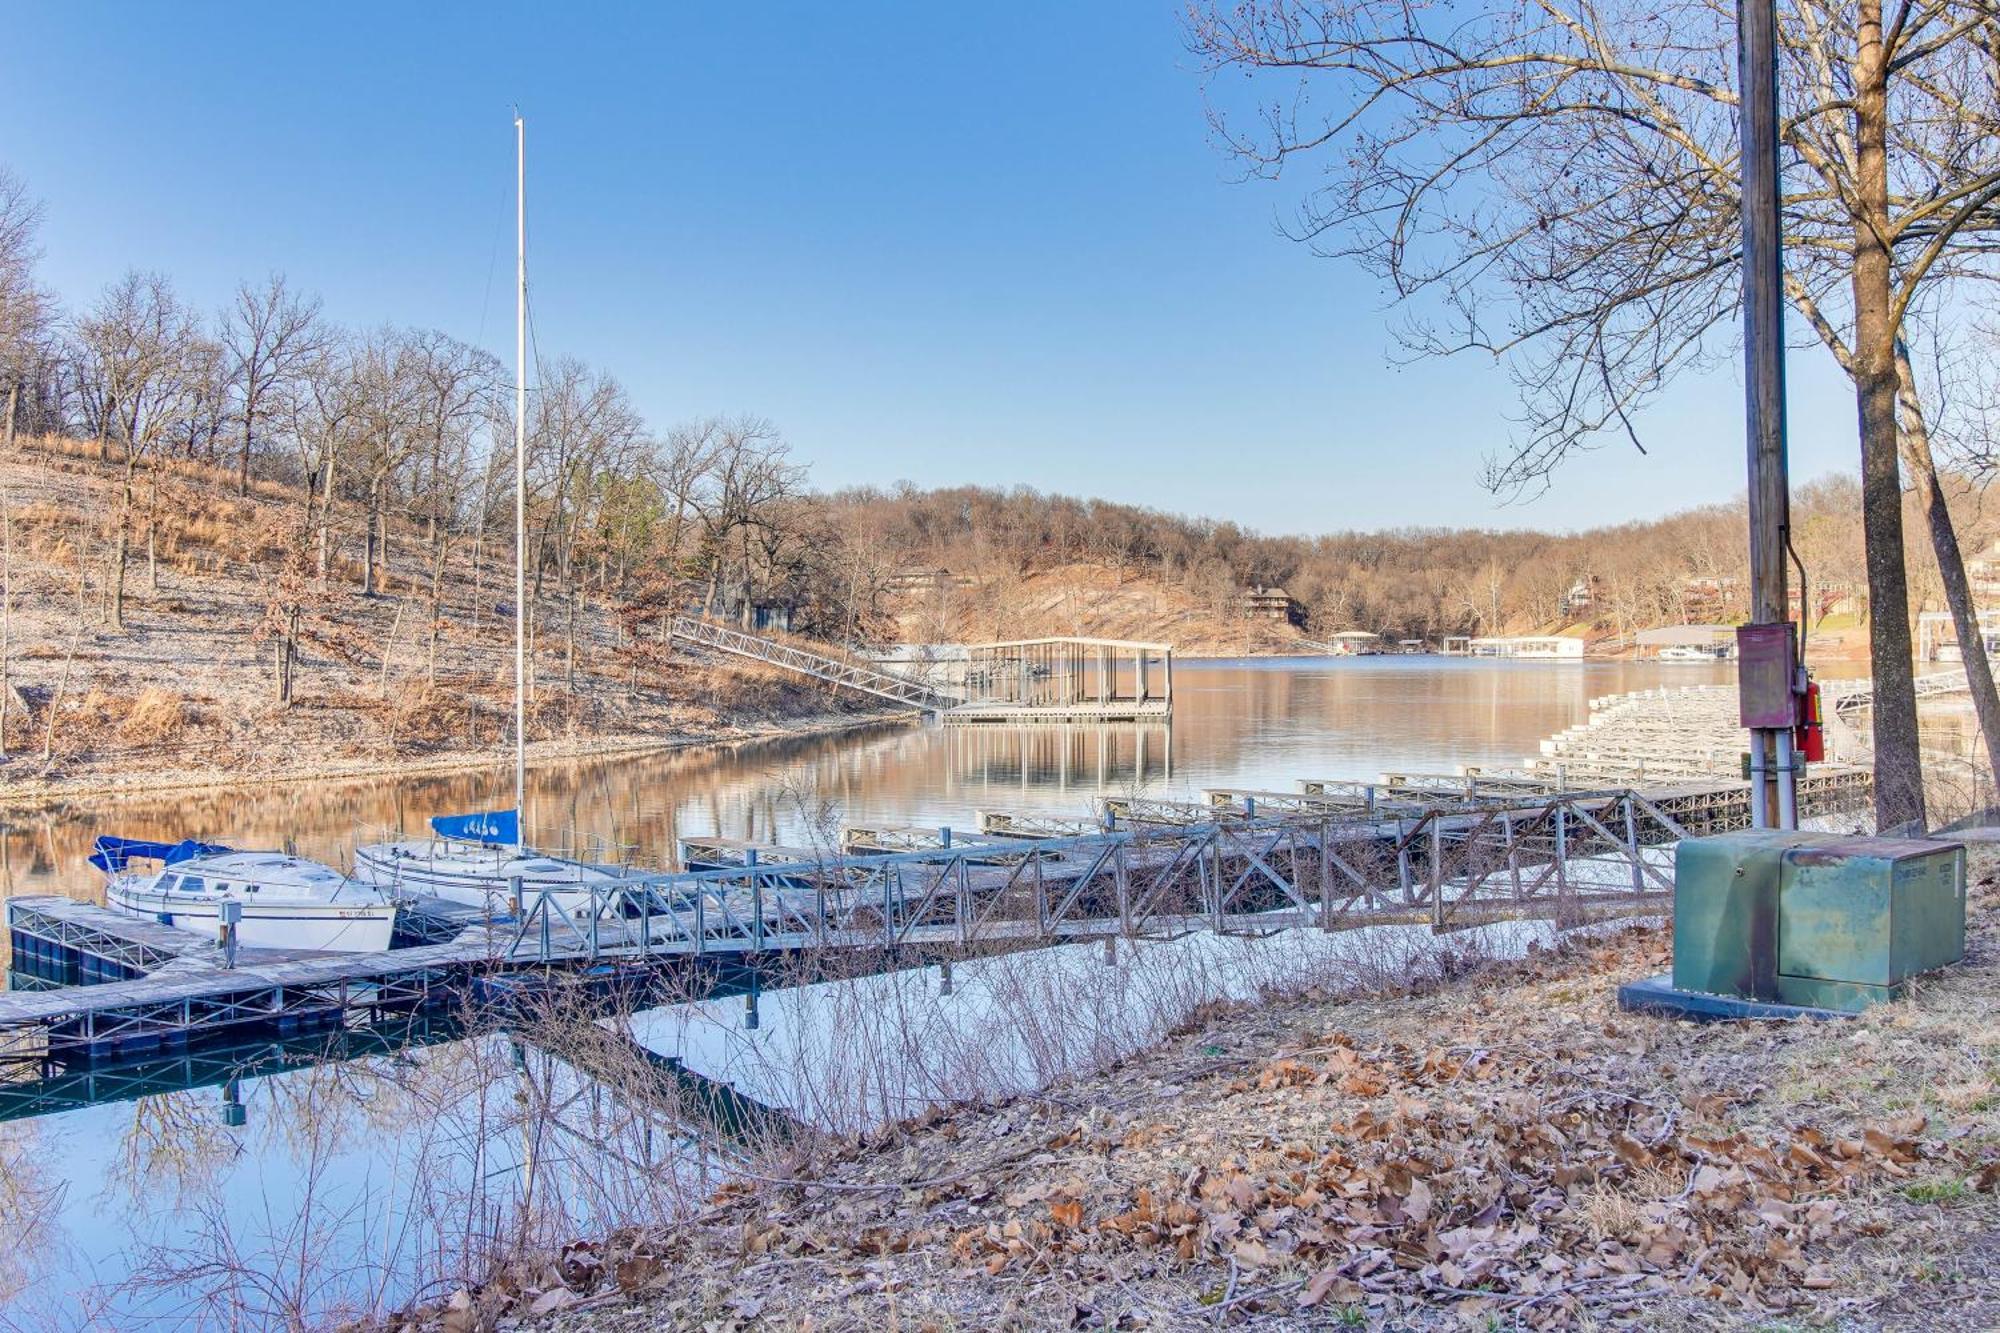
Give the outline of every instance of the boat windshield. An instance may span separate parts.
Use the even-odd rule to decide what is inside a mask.
[[[162,875],[157,884],[157,890],[161,892],[173,892],[180,878],[174,875]]]
[[[202,877],[195,875],[188,875],[181,878],[180,886],[182,892],[196,893],[205,891],[205,885]]]

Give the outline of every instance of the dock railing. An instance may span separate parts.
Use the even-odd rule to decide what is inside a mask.
[[[962,698],[913,679],[783,641],[740,631],[695,616],[675,616],[669,624],[672,637],[712,650],[765,663],[886,700],[938,713],[964,702]]]
[[[984,820],[989,837],[939,838],[937,846],[766,863],[749,850],[740,863],[698,872],[647,874],[529,894],[516,920],[471,924],[446,943],[372,954],[287,956],[227,970],[199,957],[131,958],[140,978],[0,995],[0,1053],[32,1059],[155,1051],[209,1036],[251,1030],[302,1031],[463,1002],[469,984],[500,972],[589,977],[599,964],[657,967],[711,958],[749,962],[791,955],[924,959],[1071,942],[1206,932],[1250,935],[1407,922],[1446,932],[1507,916],[1545,916],[1564,923],[1663,908],[1670,902],[1669,846],[1680,839],[1749,824],[1747,786],[1714,783],[1681,788],[1441,797],[1424,810],[1323,806],[1273,813],[1200,802],[1120,800],[1067,826],[1047,817]],[[120,947],[141,935],[98,907],[53,911],[54,899],[12,898],[6,908],[15,951],[32,957]],[[1864,805],[1868,775],[1847,770],[1801,784],[1802,806],[1821,813]],[[94,943],[52,918],[67,916],[90,931],[121,937],[110,945]]]

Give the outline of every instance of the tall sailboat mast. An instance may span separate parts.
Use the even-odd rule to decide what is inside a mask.
[[[527,392],[527,331],[525,233],[525,147],[524,122],[517,109],[514,120],[517,140],[517,304],[515,427],[515,669],[514,794],[517,819],[523,827],[521,839],[526,842],[524,805],[526,697],[525,465]]]

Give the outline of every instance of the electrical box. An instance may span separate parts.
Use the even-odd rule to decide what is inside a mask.
[[[1909,978],[1962,959],[1965,915],[1965,853],[1957,843],[1759,830],[1681,841],[1676,854],[1673,991],[1848,1012],[1899,996]]]

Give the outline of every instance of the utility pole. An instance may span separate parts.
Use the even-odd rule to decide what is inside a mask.
[[[1788,614],[1786,559],[1790,545],[1786,425],[1775,0],[1738,0],[1741,113],[1741,202],[1751,623],[1739,629],[1739,689],[1743,724],[1750,729],[1751,819],[1755,827],[1797,828],[1796,789],[1792,740],[1799,672],[1797,641]]]

